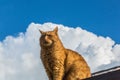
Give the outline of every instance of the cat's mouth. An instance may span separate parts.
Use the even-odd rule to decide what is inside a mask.
[[[44,46],[51,46],[52,45],[52,41],[47,42],[49,41],[44,41]]]

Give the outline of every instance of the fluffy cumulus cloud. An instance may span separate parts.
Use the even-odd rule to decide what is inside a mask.
[[[95,34],[88,31],[84,30],[79,27],[75,28],[72,28],[65,26],[57,24],[50,23],[40,24],[31,23],[28,27],[25,33],[19,33],[17,37],[11,36],[7,36],[4,40],[0,42],[0,80],[47,80],[47,77],[40,59],[40,57],[39,52],[40,54],[39,38],[40,36],[39,29],[42,30],[46,31],[48,30],[52,30],[56,27],[54,26],[58,26],[59,30],[59,33],[58,31],[61,40],[66,48],[69,48],[78,52],[85,58],[88,63],[90,67],[92,72],[94,72],[112,67],[116,66],[120,66],[120,58],[119,60],[120,54],[120,44],[115,44],[115,43],[110,37],[106,37],[98,36]]]

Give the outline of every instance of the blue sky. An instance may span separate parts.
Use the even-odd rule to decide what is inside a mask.
[[[14,0],[0,0],[0,40],[2,41],[7,35],[11,35],[15,36],[20,32],[25,32],[26,30],[26,29],[31,22],[40,23],[51,22],[64,25],[73,27],[80,26],[80,27],[96,34],[99,35],[106,37],[107,36],[111,37],[116,43],[120,43],[120,36],[119,38],[120,32],[120,1],[118,0],[58,0],[18,0],[20,1]]]

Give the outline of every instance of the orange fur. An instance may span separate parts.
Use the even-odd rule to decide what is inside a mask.
[[[57,31],[58,33],[58,29],[57,27],[52,31],[48,31],[46,32],[40,31],[41,35],[40,39],[41,53],[41,59],[45,68],[47,74],[49,78],[49,80],[77,80],[87,78],[91,76],[90,69],[86,62],[82,56],[76,52],[69,49],[66,49],[63,45],[61,41],[58,36]]]

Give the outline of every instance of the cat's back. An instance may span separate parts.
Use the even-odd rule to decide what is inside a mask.
[[[68,58],[72,59],[73,60],[78,60],[79,59],[85,61],[83,57],[77,52],[70,49],[66,49],[65,51]]]
[[[81,77],[81,79],[86,78],[91,76],[90,69],[87,63],[83,57],[80,54],[74,51],[71,50],[70,49],[66,49],[66,61],[65,61],[66,63],[65,63],[66,65],[65,65],[65,68],[66,68],[66,74],[67,72],[72,73],[73,71],[74,75],[76,75],[79,74],[80,77]],[[74,71],[71,70],[74,70]],[[75,71],[75,72],[74,72]]]

